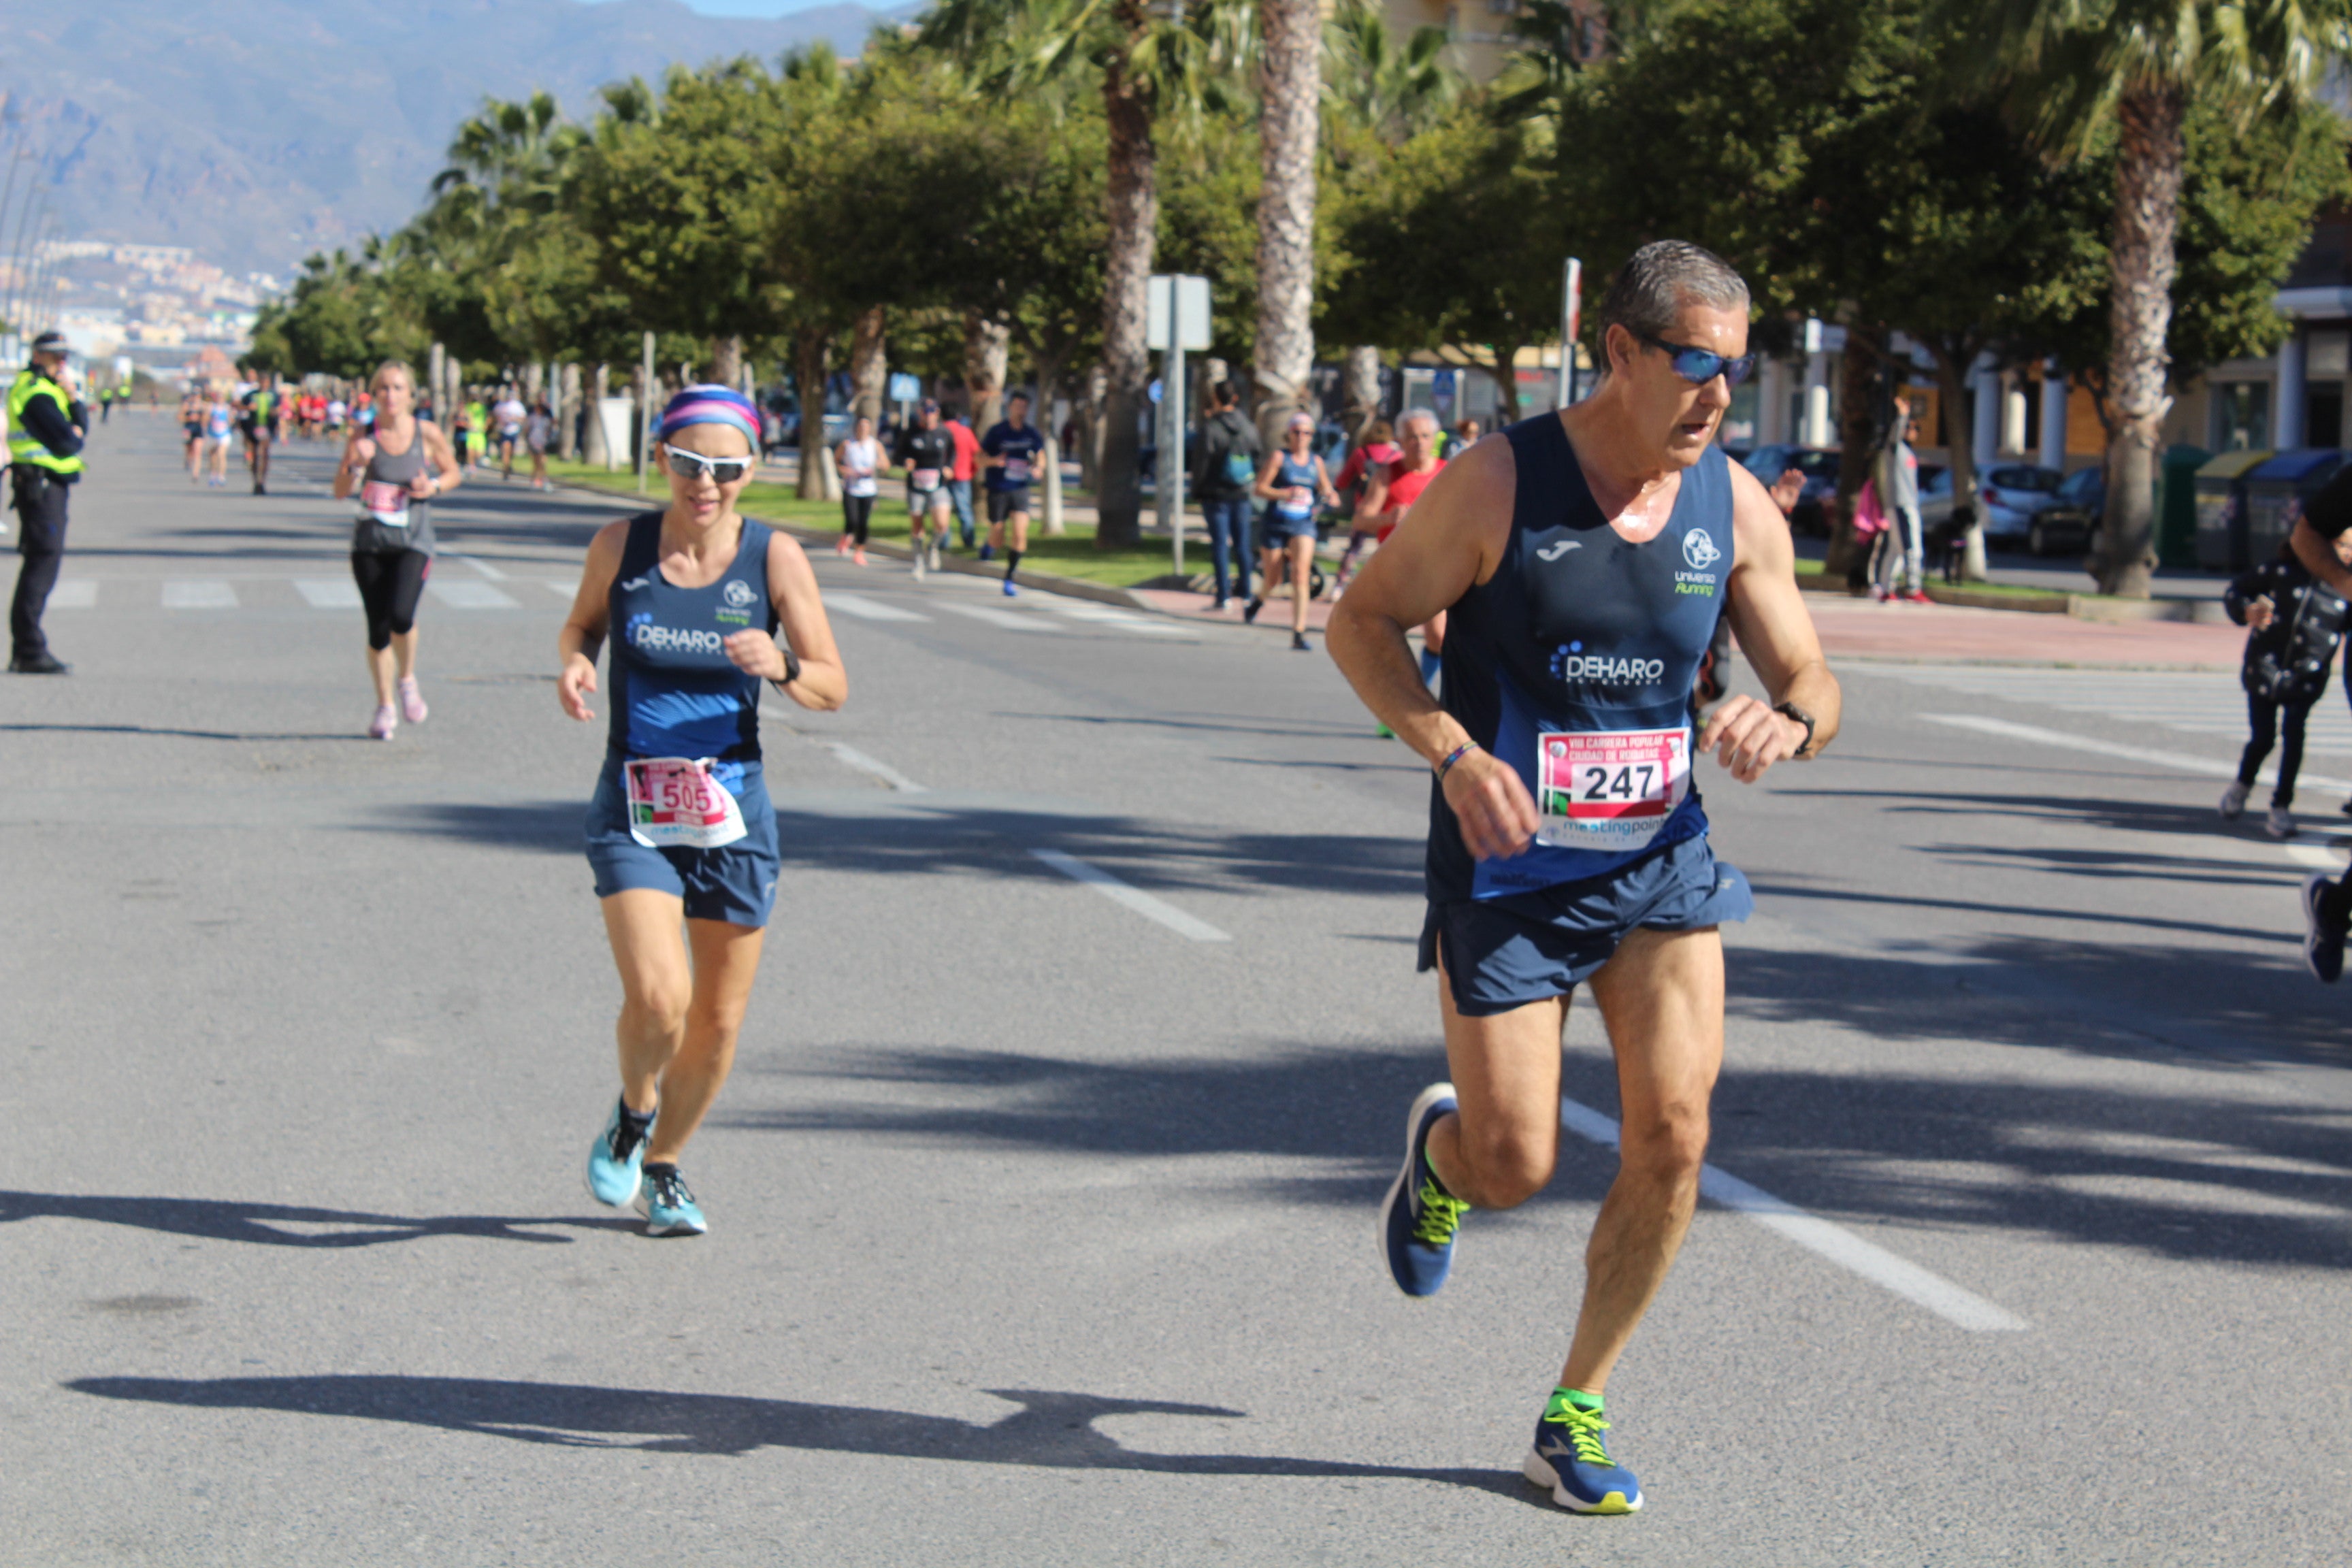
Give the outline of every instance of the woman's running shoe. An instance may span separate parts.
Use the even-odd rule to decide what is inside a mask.
[[[389,704],[380,704],[367,732],[371,739],[387,742],[393,738],[397,725],[397,720],[394,707]]]
[[[2219,816],[2225,820],[2234,820],[2241,815],[2250,794],[2250,785],[2233,779],[2224,789],[2217,805]]]
[[[866,554],[865,549],[861,546],[855,550],[852,557],[854,564],[860,567],[867,565]]]
[[[2291,809],[2273,805],[2268,812],[2263,829],[2271,838],[2283,840],[2294,837],[2297,830]]]
[[[676,1164],[648,1164],[642,1168],[643,1181],[635,1201],[635,1209],[646,1218],[648,1236],[706,1235],[708,1224]]]
[[[428,716],[429,710],[422,696],[417,679],[414,676],[399,679],[397,692],[403,718],[411,724],[423,723]]]
[[[1533,1484],[1549,1489],[1556,1504],[1586,1514],[1618,1515],[1639,1510],[1643,1500],[1635,1476],[1610,1458],[1601,1435],[1609,1427],[1596,1401],[1592,1408],[1580,1407],[1559,1390],[1538,1425],[1534,1445],[1523,1467],[1523,1474]]]
[[[639,1127],[624,1119],[621,1101],[617,1096],[604,1129],[593,1144],[586,1163],[585,1181],[590,1194],[598,1202],[615,1208],[626,1205],[639,1195],[646,1135],[650,1131],[650,1120]]]
[[[836,552],[837,556],[847,556],[851,547],[851,542],[847,538],[844,538],[837,543]]]

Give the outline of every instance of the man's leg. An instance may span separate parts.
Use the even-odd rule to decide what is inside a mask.
[[[1598,1395],[1674,1261],[1694,1213],[1709,1130],[1708,1105],[1723,1057],[1724,981],[1719,932],[1713,927],[1688,932],[1633,931],[1590,982],[1615,1053],[1621,1100],[1620,1169],[1598,1217],[1587,1250],[1586,1286],[1574,1337],[1559,1385]]]
[[[20,664],[45,660],[49,653],[42,624],[47,604],[60,572],[67,529],[67,487],[42,476],[26,479],[21,468],[10,471],[19,524],[19,546],[22,561],[11,604],[12,661]]]

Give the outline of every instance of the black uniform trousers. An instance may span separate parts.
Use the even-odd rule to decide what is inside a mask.
[[[19,550],[23,558],[12,602],[10,620],[14,657],[20,660],[37,657],[48,651],[40,621],[60,571],[65,548],[70,486],[40,467],[17,463],[9,468],[14,507],[19,521]]]

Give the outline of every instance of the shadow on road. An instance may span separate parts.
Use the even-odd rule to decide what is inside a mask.
[[[372,738],[359,732],[318,733],[212,731],[119,723],[67,724],[61,723],[0,723],[0,733],[62,732],[67,733],[117,734],[211,740],[246,743],[278,742],[359,742],[375,744]]]
[[[45,1217],[73,1219],[121,1226],[181,1236],[281,1247],[341,1248],[415,1240],[436,1236],[460,1236],[541,1244],[566,1244],[572,1238],[520,1227],[558,1226],[584,1229],[637,1229],[637,1221],[625,1218],[450,1216],[415,1218],[308,1207],[222,1200],[65,1194],[0,1191],[0,1224]],[[315,1230],[285,1229],[287,1226],[328,1227]]]
[[[1423,1480],[1526,1498],[1536,1496],[1513,1471],[1402,1467],[1268,1456],[1158,1453],[1129,1449],[1093,1425],[1105,1417],[1143,1414],[1244,1420],[1247,1413],[1222,1407],[1030,1390],[986,1390],[1021,1408],[987,1426],[933,1415],[784,1400],[495,1380],[380,1375],[327,1375],[311,1377],[187,1380],[97,1376],[69,1381],[65,1387],[100,1397],[203,1408],[269,1410],[400,1422],[546,1445],[739,1456],[771,1447],[889,1458],[1071,1469],[1108,1469],[1182,1475]]]

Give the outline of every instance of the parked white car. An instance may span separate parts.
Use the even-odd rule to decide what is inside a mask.
[[[2018,465],[1990,468],[1979,479],[1979,512],[1986,539],[2021,542],[2028,537],[2035,515],[2061,503],[2060,488],[2064,477],[2059,470],[2036,466]]]

